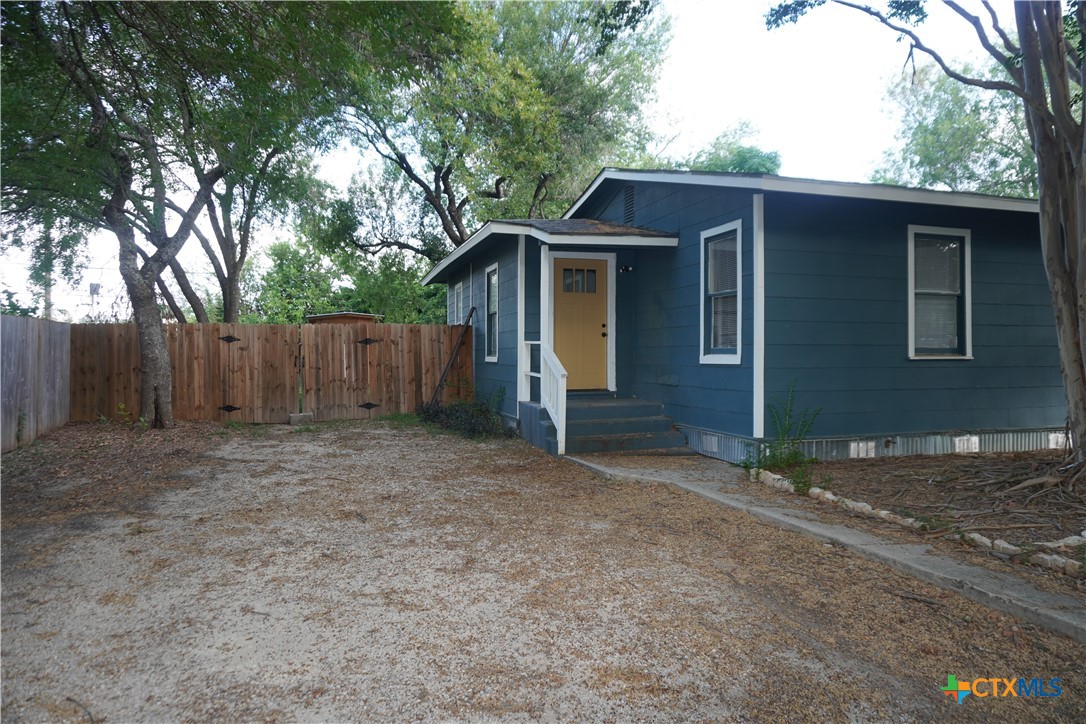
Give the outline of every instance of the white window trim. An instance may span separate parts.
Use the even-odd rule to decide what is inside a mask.
[[[752,419],[754,440],[764,439],[765,418],[765,273],[764,194],[754,194],[753,199],[752,228],[753,244],[753,340],[753,401],[754,405]]]
[[[484,276],[484,316],[483,320],[484,356],[484,362],[497,362],[500,349],[498,330],[500,319],[499,305],[497,301],[500,297],[500,279],[497,262],[485,268]],[[494,271],[495,282],[496,302],[494,311],[495,315],[495,325],[492,332],[495,339],[495,356],[486,355],[489,345],[488,334],[492,333],[487,327],[491,311],[489,307],[490,302],[489,297],[488,281],[491,271]]]
[[[916,225],[908,225],[908,280],[907,299],[908,313],[907,336],[908,357],[912,360],[973,360],[972,338],[971,267],[971,231],[967,229]],[[965,337],[964,354],[917,354],[915,344],[915,237],[919,234],[932,234],[962,237],[964,250],[963,259],[964,267],[964,333]]]
[[[700,235],[699,264],[700,275],[699,292],[699,363],[704,364],[715,364],[736,365],[741,364],[743,337],[743,308],[742,223],[740,219],[702,231]],[[705,325],[706,303],[706,269],[707,239],[733,230],[736,232],[737,298],[736,302],[737,316],[737,344],[735,352],[722,353],[718,352],[706,352]]]

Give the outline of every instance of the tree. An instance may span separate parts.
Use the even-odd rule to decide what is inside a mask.
[[[428,206],[414,195],[415,187],[397,166],[386,161],[354,175],[346,198],[330,200],[303,210],[302,226],[306,237],[316,247],[333,258],[355,259],[355,252],[374,255],[388,251],[413,253],[434,264],[446,256],[450,249],[447,238],[436,225]]]
[[[406,88],[395,89],[371,83],[352,85],[345,118],[359,144],[374,150],[404,175],[454,247],[466,242],[475,220],[486,216],[542,216],[551,208],[563,208],[607,154],[614,150],[638,121],[641,106],[649,96],[663,45],[663,29],[643,21],[653,6],[645,3],[507,3],[461,6],[463,39],[429,76]]]
[[[240,278],[253,241],[254,223],[283,219],[291,207],[320,194],[309,164],[311,153],[339,139],[331,122],[340,99],[338,88],[345,83],[373,84],[392,89],[418,81],[434,65],[433,57],[445,52],[456,39],[454,7],[447,3],[298,3],[287,7],[281,25],[287,32],[275,36],[276,50],[255,67],[263,74],[254,85],[261,97],[250,94],[236,111],[249,130],[241,137],[223,136],[212,141],[215,155],[230,172],[214,187],[205,209],[212,235],[208,238],[199,227],[194,230],[219,282],[224,320],[230,323],[238,319],[241,297]],[[199,299],[186,289],[185,294],[200,319]]]
[[[319,253],[304,245],[297,245],[286,242],[278,242],[271,245],[266,254],[271,267],[261,275],[257,295],[252,304],[251,321],[273,324],[301,324],[307,315],[344,311],[336,308],[333,299],[333,282],[336,276],[335,270]]]
[[[1062,377],[1068,404],[1068,425],[1074,448],[1075,478],[1086,475],[1086,270],[1086,157],[1083,91],[1086,86],[1086,3],[1068,2],[1066,13],[1058,1],[1014,3],[1015,36],[1004,28],[989,2],[983,1],[984,19],[950,0],[945,4],[967,23],[983,49],[1006,71],[1003,78],[991,79],[969,75],[951,66],[938,51],[925,44],[915,29],[927,16],[924,1],[890,0],[886,12],[844,0],[835,0],[838,4],[866,14],[910,41],[910,52],[926,53],[947,76],[965,85],[1011,94],[1020,100],[1037,164],[1041,249],[1050,287],[1060,351]],[[827,0],[795,0],[777,5],[765,16],[769,28],[792,22]]]
[[[902,124],[899,132],[900,148],[886,154],[883,166],[871,178],[876,182],[946,190],[1033,198],[1037,193],[1037,167],[1024,117],[1016,97],[962,84],[947,76],[937,67],[929,63],[916,66],[911,73],[904,74],[890,89],[888,96],[902,111]],[[1003,70],[997,69],[982,75],[990,80],[999,78]],[[968,65],[961,70],[968,75],[981,75]]]
[[[778,174],[781,166],[780,154],[775,151],[767,151],[748,143],[755,130],[748,121],[742,121],[735,126],[723,131],[706,147],[684,158],[666,157],[662,151],[654,154],[647,150],[653,138],[641,137],[636,146],[629,146],[617,161],[622,167],[641,169],[668,169],[698,171],[763,174]]]
[[[219,33],[241,30],[238,6],[201,5],[69,4],[9,3],[0,6],[4,44],[3,182],[5,215],[25,224],[37,222],[48,211],[92,227],[109,229],[118,240],[120,269],[137,325],[141,352],[141,416],[159,427],[172,424],[171,372],[154,285],[191,233],[197,216],[226,169],[212,160],[205,163],[182,203],[170,198],[184,183],[171,174],[169,163],[177,127],[195,127],[186,98],[223,94],[237,79],[237,59]],[[137,245],[137,233],[151,245],[150,252]],[[229,120],[209,114],[212,122],[227,124]]]
[[[773,151],[766,151],[744,142],[755,132],[748,122],[744,122],[731,129],[724,131],[706,148],[693,155],[682,164],[682,168],[697,171],[728,172],[762,174],[779,174],[781,164],[780,153]]]
[[[403,252],[388,252],[376,257],[366,256],[359,259],[357,264],[350,266],[347,276],[348,284],[335,293],[336,310],[370,312],[383,315],[385,322],[411,324],[444,324],[446,320],[446,291],[443,285],[423,286],[421,282],[432,265],[416,256]]]
[[[312,93],[342,75],[366,78],[369,58],[397,58],[392,76],[408,78],[425,71],[424,52],[433,37],[444,38],[451,12],[449,4],[359,3],[58,3],[12,2],[2,4],[3,59],[2,176],[5,224],[40,225],[47,211],[72,223],[110,230],[118,240],[120,268],[139,333],[141,356],[141,415],[158,427],[172,424],[171,374],[155,287],[179,319],[184,317],[160,276],[169,267],[195,310],[200,306],[175,258],[205,210],[220,222],[215,235],[222,257],[219,273],[226,308],[232,308],[238,269],[243,268],[252,220],[268,207],[276,161],[297,147],[290,144],[321,115]]]

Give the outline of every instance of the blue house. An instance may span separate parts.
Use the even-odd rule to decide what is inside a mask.
[[[819,411],[806,443],[809,453],[824,459],[926,453],[1035,449],[1062,445],[1066,415],[1053,314],[1039,247],[1037,205],[1034,201],[866,184],[827,182],[762,175],[604,169],[561,220],[491,220],[432,270],[424,281],[448,284],[449,323],[460,323],[474,306],[476,396],[490,399],[525,438],[556,453],[688,444],[695,451],[734,462],[747,458],[753,442],[775,438],[774,416],[793,389],[793,409]]]

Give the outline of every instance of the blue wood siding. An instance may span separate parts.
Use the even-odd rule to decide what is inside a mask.
[[[517,358],[517,241],[515,237],[499,237],[482,252],[475,256],[463,272],[449,279],[449,287],[454,289],[457,282],[463,282],[465,296],[476,309],[472,319],[475,380],[475,399],[500,401],[499,411],[511,422],[517,416],[516,384]],[[498,362],[486,362],[486,268],[498,263]]]
[[[619,393],[663,403],[667,414],[679,423],[748,437],[753,433],[753,209],[751,192],[700,186],[639,182],[634,184],[635,202],[633,225],[677,233],[680,242],[678,248],[629,250],[620,253],[618,266],[633,266],[631,273],[619,274],[617,293],[618,355],[617,373]],[[735,365],[700,364],[700,276],[701,232],[738,219],[742,221],[742,313],[741,364]],[[615,186],[612,197],[581,214],[621,223],[625,220],[623,184]]]
[[[1051,303],[1041,260],[1036,215],[1019,213],[784,194],[765,195],[766,237],[766,404],[782,403],[789,385],[794,381],[796,408],[821,408],[812,436],[853,436],[971,430],[1061,427],[1066,416]],[[912,360],[908,359],[908,228],[909,224],[970,229],[972,253],[972,332],[974,360]],[[767,410],[765,436],[774,437],[773,421]]]

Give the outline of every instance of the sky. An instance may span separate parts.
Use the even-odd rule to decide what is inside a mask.
[[[655,100],[647,107],[654,127],[669,142],[663,155],[682,158],[708,145],[718,134],[746,120],[757,132],[750,140],[758,147],[781,154],[781,175],[824,180],[865,182],[880,164],[886,150],[894,146],[899,122],[894,108],[885,99],[888,86],[906,70],[909,45],[872,19],[844,7],[820,7],[794,25],[767,31],[763,16],[774,3],[764,0],[663,0],[662,8],[671,18],[672,38],[665,62],[661,65]],[[79,322],[91,311],[105,313],[124,296],[117,266],[116,241],[106,233],[92,239],[89,265],[77,286],[58,285],[53,294],[60,317]],[[941,6],[932,2],[931,14],[920,35],[933,47],[958,60],[982,60],[974,35],[968,25]],[[15,291],[23,304],[31,301],[25,285],[26,260],[13,253],[2,257],[0,286]],[[188,243],[180,256],[195,286],[217,287],[195,239]],[[344,188],[357,164],[355,156],[341,152],[325,162],[326,178]],[[1005,24],[1013,21],[1010,0],[995,0]],[[90,284],[99,284],[99,295],[91,300]]]

